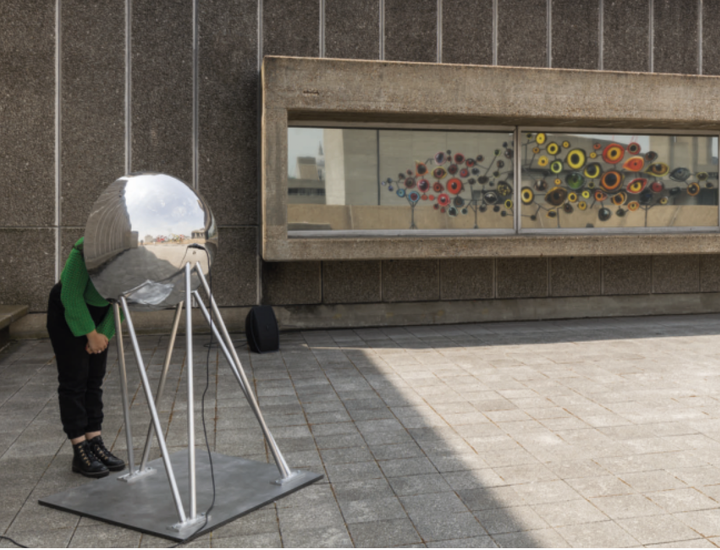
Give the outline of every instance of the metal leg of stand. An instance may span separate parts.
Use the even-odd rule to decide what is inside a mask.
[[[188,463],[190,506],[189,520],[195,519],[197,515],[196,496],[195,447],[194,412],[194,388],[193,355],[192,312],[192,295],[191,282],[192,268],[190,263],[185,264],[186,305],[186,367],[187,385],[188,447]]]
[[[213,312],[217,319],[217,322],[227,346],[233,358],[236,368],[244,386],[247,399],[259,423],[281,475],[277,483],[282,483],[287,480],[293,475],[270,431],[265,422],[254,394],[245,374],[231,339],[205,277],[199,264],[196,264],[196,271],[208,295]]]
[[[159,404],[164,390],[174,347],[181,316],[183,306],[183,302],[179,302],[177,306],[171,331],[170,338],[161,376],[155,399],[155,404]],[[141,472],[146,470],[150,452],[150,447],[152,436],[154,432],[154,427],[152,421],[148,428],[140,469]]]
[[[131,423],[128,396],[126,368],[124,352],[124,347],[119,304],[115,302],[113,305],[116,337],[118,360],[120,382],[126,438],[128,461],[129,475],[132,475],[135,471],[133,443],[132,442]]]
[[[218,341],[220,347],[226,359],[230,365],[234,375],[247,399],[249,400],[248,394],[242,379],[236,367],[233,359],[217,327],[217,324],[213,322],[207,309],[198,292],[194,290],[194,294],[202,313],[211,329],[215,337]]]
[[[130,313],[125,297],[121,297],[121,303],[125,314],[129,332],[138,365],[138,369],[157,437],[158,443],[161,449],[163,462],[165,466],[168,479],[180,522],[182,524],[187,522],[182,502],[165,442],[159,417],[156,408],[145,369]]]

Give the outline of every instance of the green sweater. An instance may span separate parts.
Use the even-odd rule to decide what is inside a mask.
[[[89,277],[83,256],[84,236],[76,242],[69,256],[61,275],[61,301],[65,309],[65,319],[74,336],[83,336],[95,330],[111,339],[115,332],[114,316],[113,309],[109,308],[106,315],[97,327],[95,325],[88,309],[87,305],[101,307],[110,305],[98,292]]]

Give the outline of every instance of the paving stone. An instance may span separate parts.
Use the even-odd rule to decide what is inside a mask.
[[[720,509],[686,512],[675,514],[675,517],[704,537],[715,537],[720,536]]]
[[[527,531],[537,529],[548,528],[548,523],[539,516],[535,510],[528,506],[517,506],[519,507],[493,509],[480,511],[476,512],[475,515],[485,530],[491,535],[521,531]]]
[[[340,505],[344,518],[347,524],[394,519],[403,519],[407,518],[407,514],[397,497],[380,498],[363,500],[357,500],[341,502]]]
[[[664,515],[660,516],[652,516],[619,520],[617,522],[621,527],[627,531],[642,544],[655,544],[689,540],[697,538],[697,533],[688,527],[684,523],[670,515]]]
[[[462,500],[453,492],[449,491],[440,493],[431,493],[419,495],[401,497],[400,499],[404,508],[412,519],[421,516],[428,516],[434,513],[443,514],[450,514],[467,512],[468,510]]]
[[[442,541],[430,542],[426,546],[430,548],[496,548],[497,546],[491,536],[480,536],[480,537],[446,540]]]
[[[630,547],[639,546],[640,543],[613,521],[605,521],[601,522],[589,523],[571,525],[557,528],[558,533],[573,547]]]
[[[447,482],[440,474],[435,473],[433,474],[426,474],[413,476],[393,477],[388,480],[396,494],[401,497],[434,493],[441,493],[450,491],[451,487]]]
[[[612,496],[593,498],[589,501],[612,519],[619,519],[655,515],[661,515],[664,511],[645,497],[637,494],[629,494],[631,495]]]
[[[282,529],[282,541],[284,546],[289,547],[332,548],[337,548],[352,547],[353,545],[345,526],[337,526],[335,527],[325,527],[305,529],[289,530]]]
[[[437,471],[430,460],[426,458],[413,458],[409,459],[398,459],[378,462],[384,474],[388,477],[395,477],[411,475],[415,475],[436,473]]]
[[[423,542],[412,522],[408,519],[382,521],[354,524],[349,526],[349,530],[356,547],[386,547],[417,543]]]
[[[439,513],[413,518],[413,521],[419,533],[426,542],[442,540],[448,540],[456,538],[458,533],[462,533],[468,536],[479,536],[487,534],[476,518],[469,512],[462,513],[446,514]]]

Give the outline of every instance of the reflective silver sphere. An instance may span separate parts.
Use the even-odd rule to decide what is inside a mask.
[[[185,266],[189,261],[192,267],[199,263],[206,277],[216,253],[218,240],[215,220],[206,201],[182,181],[166,174],[150,173],[138,173],[119,178],[105,190],[94,204],[85,229],[84,258],[91,280],[100,294],[109,301],[116,301],[123,295],[132,309],[155,310],[173,306],[185,299]],[[200,285],[199,276],[192,274],[192,291]]]

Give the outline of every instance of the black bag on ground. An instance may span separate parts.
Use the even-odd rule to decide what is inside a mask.
[[[271,306],[253,306],[248,314],[246,318],[245,329],[247,341],[250,348],[253,352],[262,353],[276,351],[279,349],[279,332],[276,318],[273,310]]]

